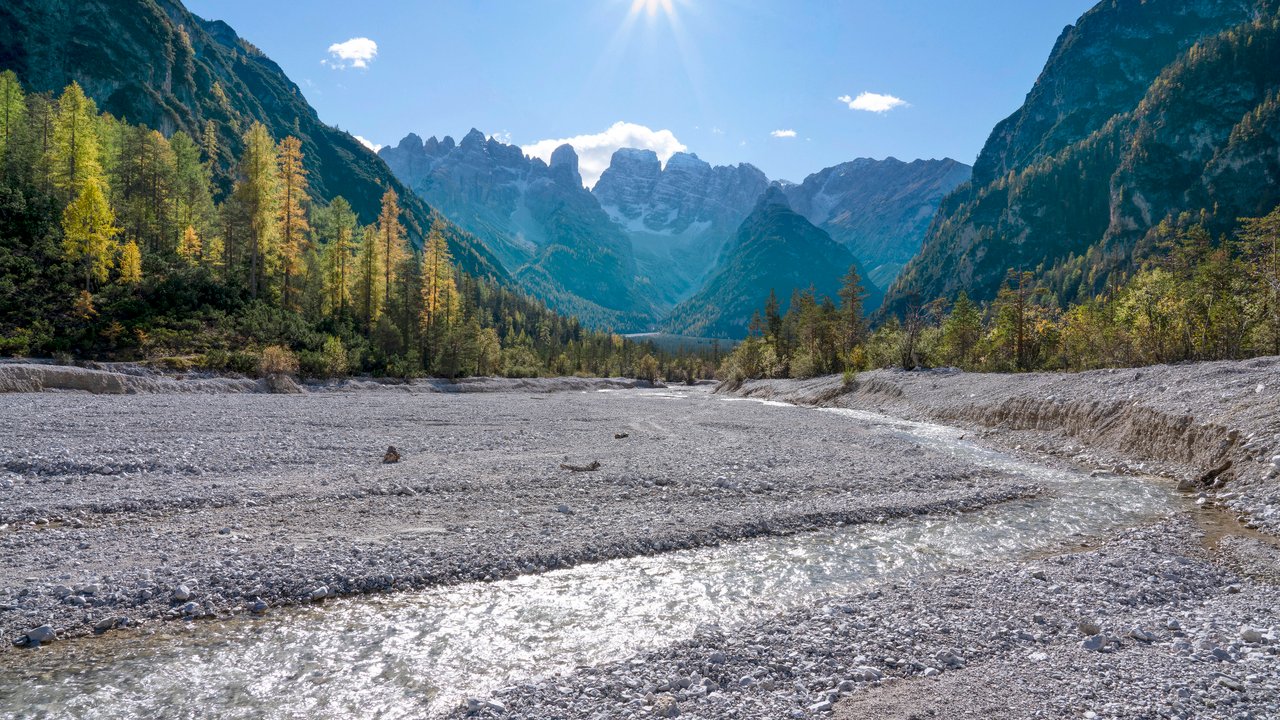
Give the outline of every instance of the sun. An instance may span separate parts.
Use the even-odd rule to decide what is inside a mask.
[[[650,17],[656,16],[660,11],[669,17],[673,14],[674,10],[673,5],[673,0],[633,0],[630,13],[634,16],[643,12]]]

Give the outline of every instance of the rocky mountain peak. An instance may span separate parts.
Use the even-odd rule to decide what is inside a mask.
[[[577,153],[571,145],[566,143],[559,146],[553,151],[549,165],[552,176],[558,181],[565,182],[572,182],[581,187],[582,181],[579,171],[579,159]]]

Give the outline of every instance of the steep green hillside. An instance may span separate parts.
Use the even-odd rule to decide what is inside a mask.
[[[1192,2],[1102,2],[1065,32],[1023,109],[997,127],[975,167],[973,182],[955,191],[941,206],[922,249],[888,293],[887,308],[899,311],[911,301],[953,296],[963,288],[977,299],[992,299],[1009,268],[1047,271],[1060,303],[1086,296],[1133,269],[1135,256],[1145,252],[1144,237],[1165,218],[1206,209],[1208,226],[1217,232],[1229,228],[1237,217],[1261,214],[1278,202],[1275,97],[1280,88],[1280,49],[1273,3],[1212,0]]]
[[[254,121],[262,122],[275,137],[296,136],[301,140],[314,196],[328,201],[339,194],[349,201],[362,223],[375,220],[383,193],[390,187],[400,195],[410,239],[417,247],[437,217],[431,208],[407,191],[379,158],[349,134],[322,123],[299,89],[275,63],[223,22],[198,19],[175,0],[8,0],[0,5],[0,67],[15,71],[27,90],[56,92],[76,80],[103,110],[132,123],[147,125],[168,135],[179,129],[199,139],[209,125],[217,135],[218,149],[215,178],[223,190],[229,189],[233,160],[241,155],[241,134]],[[453,227],[445,232],[463,270],[504,280],[506,272],[482,243]]]
[[[746,336],[752,316],[762,307],[771,290],[778,294],[784,313],[794,291],[813,288],[818,297],[836,298],[844,275],[855,262],[848,250],[791,208],[781,190],[775,186],[770,188],[740,227],[735,238],[703,288],[673,311],[665,327],[672,333],[710,337],[741,338]],[[874,291],[866,303],[873,306],[879,299]]]

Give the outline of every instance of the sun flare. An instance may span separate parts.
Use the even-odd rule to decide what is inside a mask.
[[[650,17],[656,16],[660,11],[669,17],[673,14],[674,10],[673,5],[673,0],[633,0],[631,8],[631,13],[633,16],[642,13],[646,14]]]

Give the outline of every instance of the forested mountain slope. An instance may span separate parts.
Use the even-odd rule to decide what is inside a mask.
[[[974,167],[974,178],[944,200],[921,250],[888,293],[887,308],[896,311],[965,289],[978,300],[992,299],[1009,269],[1042,270],[1061,303],[1089,296],[1131,269],[1144,251],[1144,239],[1163,219],[1204,211],[1206,225],[1216,233],[1231,228],[1238,217],[1263,214],[1280,201],[1277,100],[1280,89],[1280,59],[1275,1],[1201,0],[1194,2],[1119,0],[1100,3],[1063,34],[1024,106],[996,128]]]
[[[133,123],[146,125],[168,135],[179,129],[199,139],[209,130],[216,135],[215,181],[225,190],[230,188],[232,169],[243,148],[241,136],[253,121],[261,122],[277,138],[291,135],[300,138],[314,196],[327,201],[339,195],[347,199],[363,224],[375,220],[385,189],[399,193],[410,240],[418,248],[437,216],[432,209],[404,188],[381,160],[349,134],[323,123],[297,87],[274,62],[223,22],[199,19],[176,0],[8,0],[0,5],[0,68],[12,69],[29,92],[56,92],[75,80],[102,110]],[[440,226],[463,270],[504,280],[507,275],[491,252],[469,235],[447,224]]]

